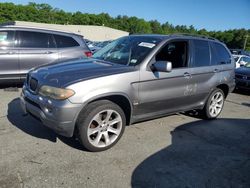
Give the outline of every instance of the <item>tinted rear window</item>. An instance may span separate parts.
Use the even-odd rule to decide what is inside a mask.
[[[19,38],[20,42],[19,46],[25,48],[54,48],[55,46],[53,39],[51,34],[39,32],[22,31],[18,31],[19,35]]]
[[[76,41],[71,37],[59,35],[54,35],[55,40],[58,48],[62,48],[71,47],[79,46],[79,43]]]
[[[218,43],[214,43],[214,41],[212,44],[213,48],[213,52],[212,56],[214,56],[213,61],[212,59],[212,63],[213,65],[230,64],[231,62],[231,57],[230,55],[224,46]]]
[[[194,45],[194,60],[193,67],[209,66],[210,64],[210,52],[209,45],[207,41],[197,40],[195,40],[193,41]]]
[[[10,47],[14,46],[14,39],[15,41],[14,36],[15,32],[13,31],[0,31],[0,47]]]

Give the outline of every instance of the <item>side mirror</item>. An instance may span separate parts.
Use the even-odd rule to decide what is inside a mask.
[[[241,60],[239,63],[243,65],[245,64],[245,61]]]
[[[172,62],[164,61],[156,61],[152,66],[152,68],[151,66],[152,71],[165,72],[171,72],[172,70]]]

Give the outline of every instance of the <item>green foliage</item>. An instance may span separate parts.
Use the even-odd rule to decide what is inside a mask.
[[[238,29],[223,31],[208,31],[204,29],[199,30],[195,29],[193,25],[190,26],[180,25],[173,26],[173,25],[167,22],[162,24],[156,20],[148,21],[134,17],[122,16],[120,15],[114,18],[109,15],[110,14],[102,13],[97,15],[93,14],[89,14],[80,12],[71,13],[55,8],[54,8],[47,4],[38,4],[33,2],[26,5],[16,5],[12,3],[0,3],[0,24],[3,23],[16,20],[21,21],[26,21],[46,23],[61,24],[88,25],[97,25],[101,26],[103,25],[117,29],[123,30],[132,33],[145,33],[166,34],[179,33],[196,34],[208,36],[216,38],[221,41],[227,44],[228,48],[237,48],[242,49],[246,40],[246,50],[250,50],[250,30],[242,29]],[[248,35],[248,40],[245,39]]]

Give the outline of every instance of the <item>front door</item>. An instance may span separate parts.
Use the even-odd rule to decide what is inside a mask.
[[[18,56],[18,51],[15,47],[15,31],[5,30],[1,30],[0,33],[0,80],[6,79],[10,79],[12,80],[14,79],[19,80],[19,75]]]
[[[191,74],[188,67],[189,63],[189,41],[183,41],[179,40],[169,42],[159,51],[151,61],[152,64],[157,61],[167,61],[172,62],[173,68],[171,72],[154,72],[149,69],[145,70],[141,69],[140,73],[139,94],[139,104],[135,108],[135,118],[139,119],[143,119],[148,117],[152,117],[164,114],[180,111],[187,109],[191,102],[188,100],[189,90],[189,85]]]

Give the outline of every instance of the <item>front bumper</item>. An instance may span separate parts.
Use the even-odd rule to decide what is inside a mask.
[[[250,89],[250,80],[244,79],[236,79],[236,88],[249,89]]]
[[[44,125],[52,129],[57,133],[64,136],[69,137],[73,136],[75,125],[76,120],[78,115],[82,108],[82,104],[74,104],[67,100],[58,101],[60,100],[54,100],[35,94],[32,93],[24,86],[22,90],[21,97],[20,95],[21,106],[24,112],[24,113],[28,113],[40,120]]]

